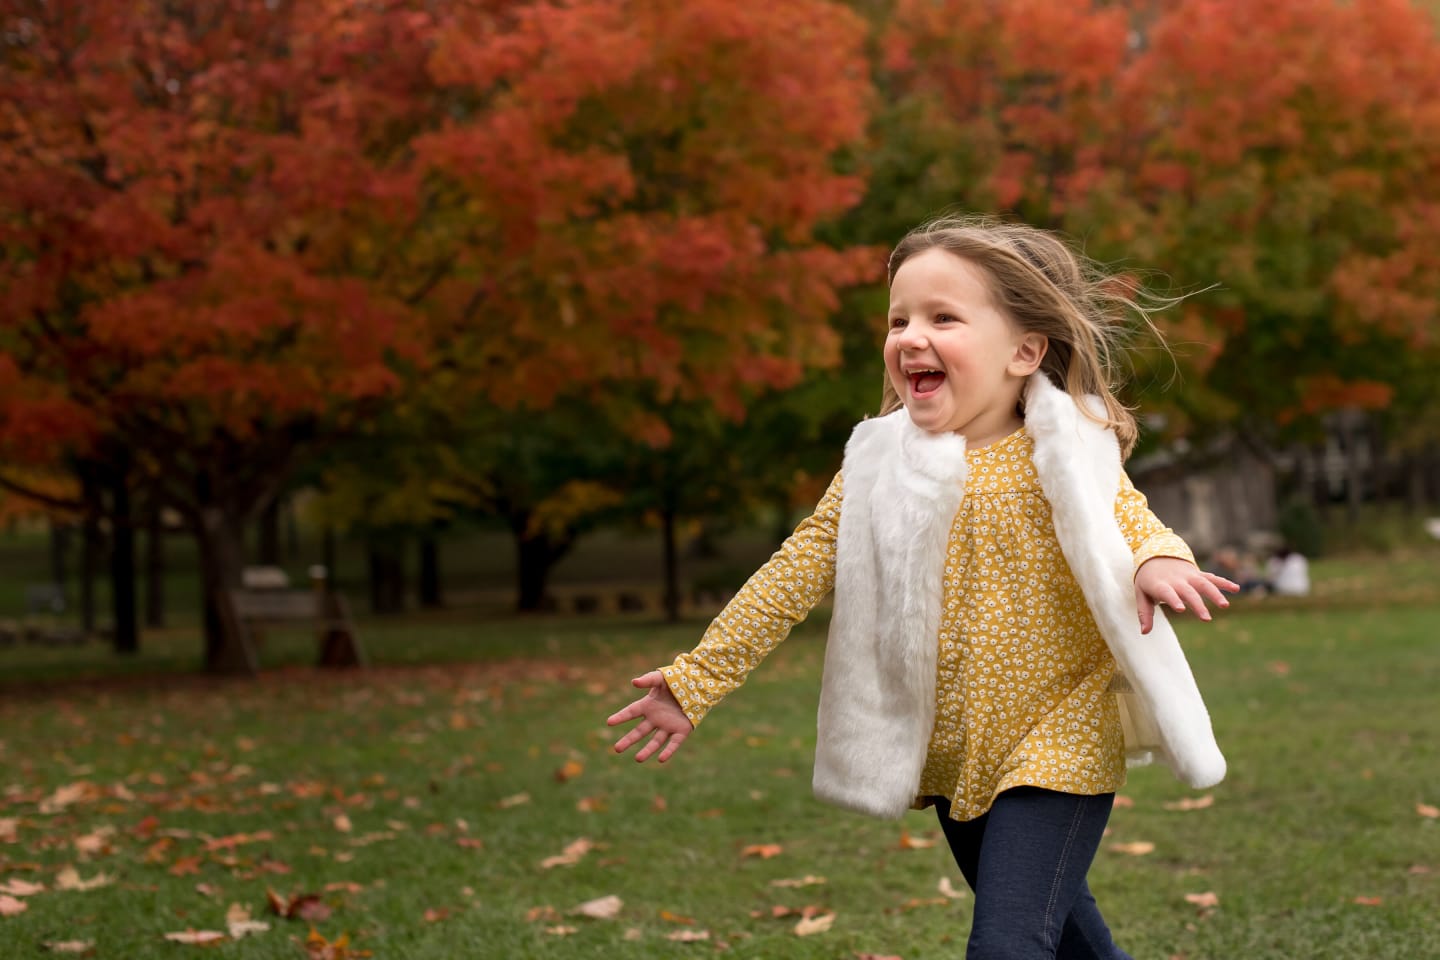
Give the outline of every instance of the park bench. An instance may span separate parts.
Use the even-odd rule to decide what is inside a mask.
[[[317,587],[312,589],[240,589],[231,591],[231,598],[241,629],[248,665],[252,671],[258,670],[258,651],[263,642],[263,628],[270,625],[308,621],[315,625],[319,647],[318,665],[331,667],[368,665],[368,658],[354,625],[347,599],[342,593]]]
[[[19,641],[53,646],[85,643],[86,635],[78,625],[63,623],[62,619],[67,610],[63,586],[55,583],[32,583],[25,586],[25,609],[23,617],[17,620],[0,621],[0,645],[11,645]]]

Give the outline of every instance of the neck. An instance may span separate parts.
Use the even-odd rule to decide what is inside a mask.
[[[1024,425],[1024,420],[1017,415],[1000,424],[993,424],[974,432],[965,434],[966,450],[979,450],[1008,437]]]

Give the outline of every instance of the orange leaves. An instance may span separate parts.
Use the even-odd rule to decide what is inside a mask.
[[[919,849],[927,849],[935,846],[938,841],[932,838],[922,838],[913,836],[903,827],[898,845],[902,849],[912,850]]]
[[[760,844],[745,846],[741,852],[741,857],[757,857],[763,859],[769,859],[779,855],[783,850],[782,846],[777,844]]]
[[[1206,809],[1214,805],[1215,798],[1211,793],[1197,797],[1186,797],[1176,801],[1163,803],[1164,809],[1174,811],[1190,811]]]
[[[1440,807],[1433,805],[1422,803],[1417,803],[1415,807],[1416,813],[1422,817],[1432,819],[1440,818]]]
[[[28,909],[28,903],[8,894],[0,894],[0,917],[8,917],[17,915],[24,912]]]
[[[572,866],[577,863],[595,847],[595,843],[588,838],[582,837],[567,845],[559,855],[548,857],[541,861],[540,866],[543,870],[559,866]]]
[[[1109,849],[1115,852],[1132,856],[1145,856],[1155,851],[1155,843],[1146,841],[1117,842],[1110,845]]]
[[[284,896],[268,887],[266,892],[268,907],[273,914],[286,919],[298,919],[313,923],[323,921],[331,917],[332,909],[315,893]]]

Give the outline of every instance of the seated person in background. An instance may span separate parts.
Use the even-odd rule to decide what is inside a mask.
[[[1310,581],[1308,571],[1308,563],[1305,556],[1288,544],[1282,544],[1267,562],[1267,572],[1270,591],[1279,596],[1307,596],[1310,591]]]
[[[1268,584],[1261,576],[1255,564],[1248,554],[1242,555],[1236,548],[1229,546],[1222,546],[1215,551],[1211,564],[1212,569],[1220,575],[1240,585],[1240,593],[1263,592],[1268,588]]]

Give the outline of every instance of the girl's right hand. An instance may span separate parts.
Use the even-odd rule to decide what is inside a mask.
[[[617,753],[623,753],[648,735],[652,738],[636,755],[636,762],[643,762],[664,746],[657,760],[662,763],[666,762],[678,749],[694,728],[671,691],[662,673],[657,669],[632,680],[632,684],[637,688],[648,689],[648,693],[610,716],[607,720],[608,725],[614,726],[639,718],[641,722],[616,742],[614,748]]]

